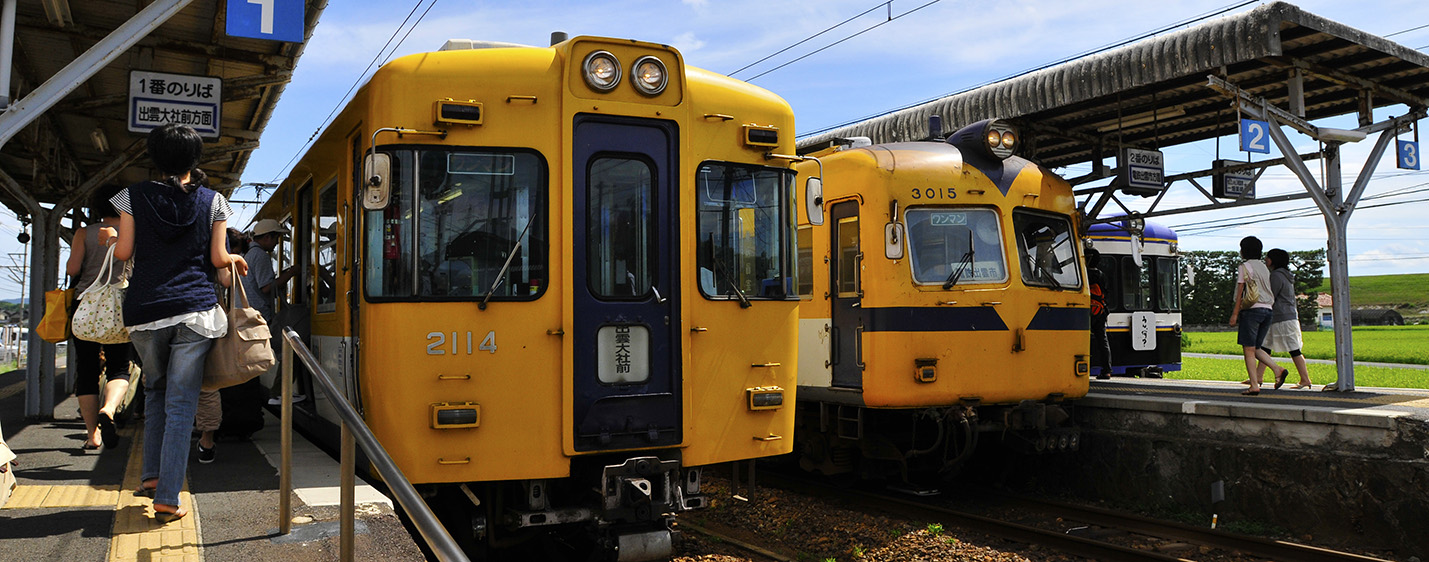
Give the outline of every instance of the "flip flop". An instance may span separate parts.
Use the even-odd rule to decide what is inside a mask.
[[[176,510],[172,512],[159,511],[155,507],[154,520],[162,524],[168,523],[182,518],[188,514],[188,510],[181,506],[176,508]]]
[[[1284,383],[1288,375],[1288,368],[1283,368],[1281,372],[1277,375],[1275,380],[1274,389],[1280,389]]]
[[[82,443],[81,449],[86,451],[100,449],[101,445],[92,444],[88,442]]]
[[[1246,390],[1241,393],[1243,395],[1252,396],[1256,396],[1260,394],[1260,390]]]
[[[142,483],[138,488],[134,490],[134,495],[139,496],[152,498],[156,495],[157,481],[155,479],[155,486],[146,486]]]
[[[113,418],[108,414],[101,412],[98,415],[98,427],[102,441],[106,446],[111,447],[117,445],[119,439]]]

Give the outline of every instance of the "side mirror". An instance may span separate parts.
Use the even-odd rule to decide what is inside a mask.
[[[390,178],[391,170],[391,164],[390,155],[382,153],[374,153],[366,155],[363,168],[363,177],[366,178],[363,194],[363,207],[367,210],[380,210],[388,207],[391,184]]]
[[[885,256],[889,259],[902,259],[904,255],[904,225],[896,222],[890,222],[885,225]]]
[[[820,226],[824,224],[824,219],[822,189],[822,182],[820,178],[816,177],[809,177],[806,182],[805,199],[806,207],[806,211],[810,224],[816,226]]]

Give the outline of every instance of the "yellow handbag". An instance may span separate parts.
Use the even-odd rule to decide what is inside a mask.
[[[50,290],[45,293],[45,312],[36,329],[36,333],[44,340],[53,343],[57,343],[67,340],[70,336],[70,311],[73,304],[74,290],[71,288]]]

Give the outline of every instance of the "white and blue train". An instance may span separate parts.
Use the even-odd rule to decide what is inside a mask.
[[[1167,226],[1146,222],[1138,233],[1133,223],[1140,223],[1140,219],[1124,219],[1116,222],[1092,224],[1085,237],[1101,255],[1099,266],[1104,276],[1106,301],[1109,313],[1107,327],[1114,376],[1137,376],[1159,378],[1167,371],[1179,371],[1181,367],[1181,312],[1180,289],[1181,269],[1179,261],[1177,234]]]

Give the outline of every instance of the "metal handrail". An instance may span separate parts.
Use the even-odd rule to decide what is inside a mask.
[[[339,391],[296,332],[289,327],[282,330],[283,341],[281,417],[280,515],[279,530],[281,534],[291,533],[291,467],[293,354],[316,376],[311,377],[330,398],[342,421],[341,452],[341,543],[340,560],[353,561],[353,540],[355,525],[354,487],[355,483],[354,440],[360,445],[390,489],[403,510],[407,513],[426,543],[440,561],[464,562],[468,559],[366,425],[360,416]]]

